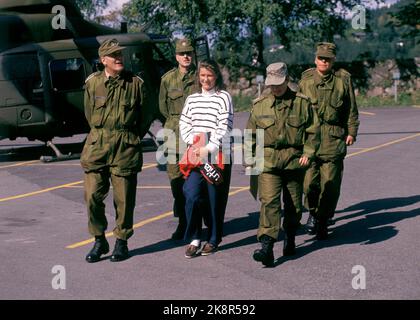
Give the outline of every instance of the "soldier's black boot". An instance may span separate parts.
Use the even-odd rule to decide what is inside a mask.
[[[311,213],[310,213],[306,224],[305,227],[306,230],[309,235],[315,235],[316,233],[316,224],[317,222],[313,214]]]
[[[316,239],[319,240],[326,240],[328,237],[328,231],[327,220],[319,220],[316,227]]]
[[[186,220],[185,213],[181,216],[179,216],[179,220],[178,225],[174,233],[172,234],[171,239],[174,240],[181,240],[185,237],[184,236],[186,229],[187,222]]]
[[[127,240],[117,239],[115,245],[111,258],[112,263],[113,262],[117,262],[125,260],[129,258],[129,253],[127,244]]]
[[[88,254],[85,259],[87,262],[92,263],[97,262],[100,260],[100,256],[109,252],[109,245],[104,235],[100,235],[102,236],[95,236],[95,242],[93,247]]]
[[[295,254],[295,246],[296,248],[295,241],[295,232],[289,232],[286,232],[284,241],[283,246],[283,256],[291,256]]]
[[[275,240],[275,239],[271,237],[266,235],[262,235],[260,238],[260,243],[261,241],[262,248],[254,251],[253,258],[255,261],[262,262],[263,265],[268,267],[272,267],[274,264],[274,260],[273,247]]]

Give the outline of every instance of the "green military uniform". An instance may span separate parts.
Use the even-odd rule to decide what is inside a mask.
[[[303,95],[295,92],[288,88],[284,95],[277,98],[272,94],[267,95],[255,100],[246,128],[253,130],[253,139],[251,143],[245,142],[246,155],[254,154],[250,151],[255,149],[256,142],[255,135],[256,129],[264,129],[264,168],[258,179],[259,198],[261,202],[260,222],[257,236],[259,240],[263,234],[274,239],[278,238],[280,227],[280,212],[281,208],[280,197],[283,189],[284,213],[283,229],[287,232],[294,233],[298,227],[302,213],[302,186],[304,174],[304,170],[299,163],[299,158],[304,154],[310,159],[314,156],[317,146],[318,122],[315,114],[313,113],[309,99]],[[245,158],[245,163],[249,164],[253,160]]]
[[[343,170],[343,160],[347,152],[346,139],[348,135],[356,138],[359,124],[357,107],[350,74],[343,69],[333,70],[325,75],[321,75],[314,67],[303,72],[299,85],[300,92],[309,97],[316,110],[321,123],[320,136],[320,146],[316,154],[315,160],[307,171],[305,177],[304,188],[306,196],[305,201],[306,205],[314,217],[323,223],[333,216],[339,199]],[[327,43],[323,43],[318,46],[318,52],[326,52],[335,57],[335,45]]]
[[[159,95],[159,107],[161,114],[166,118],[164,128],[174,132],[176,140],[167,142],[168,153],[175,154],[176,156],[176,163],[168,163],[168,174],[170,181],[183,176],[179,169],[178,163],[179,159],[179,121],[186,98],[197,91],[197,86],[195,85],[196,75],[195,67],[191,67],[187,74],[183,74],[178,68],[174,68],[162,76]]]
[[[115,78],[107,78],[104,71],[94,73],[87,78],[85,92],[85,115],[91,129],[86,140],[81,157],[81,164],[85,172],[85,198],[88,208],[89,224],[89,230],[92,235],[97,236],[103,235],[107,227],[107,220],[105,214],[105,206],[103,202],[108,193],[110,186],[110,179],[113,186],[114,198],[114,205],[116,209],[116,226],[113,233],[118,239],[127,240],[133,233],[133,213],[135,205],[137,180],[137,173],[142,169],[142,159],[141,138],[148,128],[142,127],[140,112],[141,105],[144,101],[143,80],[127,71],[123,71]]]

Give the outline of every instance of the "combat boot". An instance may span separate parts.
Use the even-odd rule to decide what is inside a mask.
[[[328,237],[328,230],[327,221],[325,220],[319,220],[317,224],[316,231],[316,239],[319,240],[326,240]]]
[[[126,240],[118,239],[117,238],[115,245],[111,258],[112,263],[113,262],[117,262],[125,260],[129,258],[129,256],[127,242]]]
[[[253,258],[255,261],[262,262],[263,265],[268,267],[272,267],[274,264],[274,260],[273,247],[275,240],[275,239],[271,237],[266,235],[262,235],[260,238],[260,243],[261,241],[262,248],[254,251]]]
[[[296,248],[295,241],[295,232],[291,232],[289,231],[285,233],[285,236],[283,246],[283,256],[291,256],[295,254],[295,246]]]
[[[184,236],[186,229],[187,222],[186,221],[185,215],[183,216],[179,216],[179,222],[177,227],[174,233],[172,234],[171,239],[174,240],[181,240],[185,237]]]
[[[87,262],[92,263],[97,262],[100,260],[100,256],[109,252],[109,245],[105,237],[105,235],[100,235],[102,236],[95,236],[95,242],[93,247],[88,254],[85,259]]]
[[[317,221],[312,213],[310,213],[306,224],[305,227],[306,230],[309,235],[315,235],[316,233],[316,227]]]

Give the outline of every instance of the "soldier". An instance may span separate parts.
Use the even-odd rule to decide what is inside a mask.
[[[310,234],[316,234],[317,239],[322,240],[328,237],[327,224],[332,221],[339,197],[343,171],[343,160],[346,154],[347,146],[355,143],[359,124],[357,107],[350,74],[345,69],[333,70],[336,54],[336,47],[334,43],[322,42],[317,45],[315,60],[316,67],[304,71],[299,85],[300,92],[310,97],[311,101],[316,109],[321,125],[320,147],[316,154],[315,160],[306,172],[304,186],[305,196],[305,203],[310,213],[307,224],[307,228]]]
[[[184,179],[182,174],[179,169],[179,161],[180,157],[179,144],[179,123],[180,117],[186,98],[191,94],[196,92],[198,88],[195,82],[196,76],[196,69],[192,59],[194,49],[189,39],[179,39],[176,43],[176,59],[178,63],[178,67],[174,68],[162,76],[159,97],[159,109],[165,120],[164,128],[173,131],[175,135],[171,136],[177,140],[167,142],[168,149],[168,153],[176,157],[176,163],[167,163],[167,170],[174,201],[173,206],[174,216],[179,218],[179,222],[176,230],[172,235],[172,240],[178,240],[183,239],[186,227],[185,202],[185,198],[183,192]]]
[[[261,262],[266,266],[272,266],[274,261],[273,246],[279,234],[281,220],[280,216],[281,206],[280,196],[283,191],[284,215],[283,228],[285,232],[283,255],[287,256],[295,254],[295,237],[302,213],[302,203],[304,168],[308,166],[315,153],[317,147],[319,124],[316,116],[312,109],[309,98],[300,93],[293,92],[288,86],[289,81],[286,64],[282,62],[270,64],[267,68],[267,74],[265,85],[270,87],[271,93],[255,100],[246,128],[252,130],[253,136],[252,142],[245,141],[245,163],[247,167],[255,165],[250,155],[254,155],[257,141],[255,137],[257,129],[264,130],[264,166],[263,171],[258,178],[259,197],[261,204],[259,227],[257,234],[258,241],[262,243],[262,248],[254,252],[253,256],[254,260]]]
[[[143,80],[124,69],[122,51],[125,47],[121,47],[116,39],[107,39],[101,45],[98,51],[100,59],[106,69],[92,74],[86,79],[85,98],[84,102],[86,118],[91,128],[81,155],[81,164],[85,173],[85,199],[87,204],[89,232],[95,237],[95,243],[93,248],[86,257],[86,261],[90,263],[99,261],[101,255],[109,252],[109,246],[104,234],[108,225],[105,213],[104,200],[108,193],[111,181],[113,187],[114,205],[116,212],[116,225],[113,232],[116,237],[115,247],[111,257],[111,261],[122,261],[129,257],[127,241],[133,234],[133,212],[135,207],[137,178],[137,173],[142,169],[142,157],[141,140],[148,128],[141,127],[141,107],[144,103]]]

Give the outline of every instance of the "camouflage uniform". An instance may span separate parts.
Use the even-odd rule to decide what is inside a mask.
[[[137,180],[137,173],[142,169],[142,159],[141,138],[148,128],[141,128],[140,109],[144,99],[143,87],[143,80],[129,72],[124,71],[115,78],[107,78],[104,71],[94,73],[87,78],[85,92],[85,114],[91,129],[88,136],[81,155],[81,164],[85,172],[85,199],[88,207],[89,225],[89,230],[92,235],[99,236],[103,234],[107,228],[107,220],[105,214],[105,206],[103,202],[107,195],[110,187],[110,179],[113,186],[114,198],[114,204],[116,211],[116,226],[113,233],[118,239],[127,240],[133,233],[133,213],[135,205]]]
[[[305,174],[304,190],[306,195],[305,203],[313,216],[324,225],[328,219],[333,217],[339,199],[343,170],[343,161],[347,151],[346,140],[348,135],[356,138],[359,124],[357,107],[350,74],[345,69],[333,70],[325,75],[321,75],[314,67],[303,72],[299,85],[299,91],[309,97],[316,110],[321,123],[320,138],[320,146],[316,154],[315,160]],[[335,44],[321,43],[318,47],[318,55],[325,51],[335,58]]]

